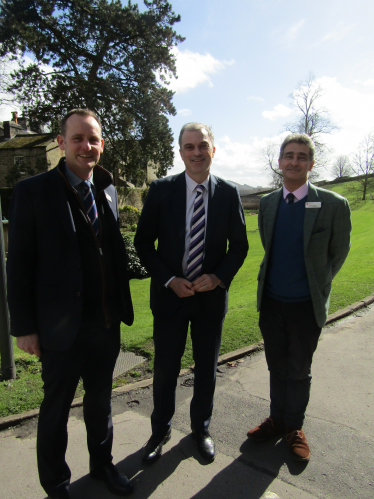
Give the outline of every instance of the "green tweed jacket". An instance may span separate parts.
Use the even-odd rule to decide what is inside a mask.
[[[317,323],[322,328],[327,318],[329,306],[332,280],[341,268],[348,254],[350,247],[350,235],[351,229],[350,210],[348,202],[345,198],[333,192],[309,184],[307,202],[321,203],[320,207],[306,208],[304,222],[304,256],[312,302]],[[278,207],[282,194],[282,188],[262,197],[259,208],[258,223],[262,243],[265,253],[258,276],[257,310],[260,310],[272,242],[273,233]]]

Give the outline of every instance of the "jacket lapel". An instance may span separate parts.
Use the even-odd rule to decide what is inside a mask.
[[[77,246],[77,239],[75,233],[75,227],[71,211],[63,185],[63,181],[58,170],[58,166],[51,171],[49,179],[49,185],[48,192],[50,200],[49,204],[51,211],[54,212],[56,219],[59,219],[73,246]]]
[[[264,233],[264,237],[266,244],[266,248],[270,249],[271,247],[274,228],[278,210],[279,205],[283,192],[283,188],[281,188],[277,191],[275,191],[274,195],[266,208],[266,217],[267,223],[263,226]],[[265,219],[265,212],[263,215],[263,219]]]
[[[312,234],[314,225],[321,208],[309,208],[311,209],[305,208],[304,227],[304,253],[307,250],[311,235]],[[308,202],[321,202],[322,207],[322,201],[318,194],[317,189],[311,184],[309,184],[308,194],[307,199]]]
[[[174,222],[178,237],[184,252],[185,240],[186,211],[186,185],[185,174],[184,172],[179,175],[175,177],[174,182],[175,184],[173,192],[172,201],[173,213],[170,214],[171,218]]]
[[[210,174],[209,183],[209,193],[208,210],[207,225],[205,241],[205,248],[210,240],[212,236],[219,212],[219,207],[223,201],[223,193],[222,186],[220,180],[216,177]]]

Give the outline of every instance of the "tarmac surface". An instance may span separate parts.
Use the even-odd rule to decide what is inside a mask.
[[[179,378],[177,394],[177,409],[173,421],[172,440],[164,446],[163,456],[153,465],[146,466],[141,462],[142,449],[150,435],[150,416],[152,409],[152,386],[147,386],[123,393],[116,391],[113,400],[114,440],[113,457],[120,471],[131,477],[134,485],[133,499],[317,499],[374,499],[374,304],[324,329],[314,358],[312,391],[304,428],[312,453],[310,463],[297,463],[290,458],[287,445],[283,439],[259,445],[246,439],[246,432],[269,415],[269,398],[268,373],[263,353],[256,353],[236,362],[219,367],[214,409],[210,430],[216,444],[217,456],[212,465],[203,462],[190,435],[189,406],[193,388],[193,376],[190,372]],[[39,484],[35,456],[37,418],[33,418],[0,432],[0,497],[5,499],[40,499],[46,498]],[[69,441],[67,460],[72,471],[71,499],[115,499],[101,483],[91,480],[88,474],[88,454],[81,406],[71,409],[69,424]]]

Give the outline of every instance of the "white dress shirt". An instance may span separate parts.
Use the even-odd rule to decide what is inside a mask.
[[[185,249],[182,264],[183,273],[186,273],[188,257],[189,257],[190,236],[191,228],[191,223],[193,212],[194,203],[196,196],[197,191],[196,189],[197,185],[203,185],[204,187],[203,198],[205,210],[205,235],[206,233],[208,210],[209,188],[209,183],[210,175],[200,184],[196,183],[185,171],[186,185],[186,213],[185,236]],[[170,282],[175,276],[173,276],[170,280],[165,283],[166,288]]]

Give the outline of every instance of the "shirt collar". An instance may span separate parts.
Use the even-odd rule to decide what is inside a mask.
[[[208,177],[200,184],[199,184],[192,179],[192,178],[188,176],[186,172],[185,173],[186,182],[187,188],[191,191],[189,192],[193,192],[197,185],[203,185],[207,192],[209,189],[209,184],[210,174],[208,174]]]
[[[74,188],[81,184],[84,180],[81,178],[69,169],[65,160],[65,174],[71,186]],[[87,180],[92,186],[94,185],[93,178],[93,173],[90,178]]]
[[[296,190],[292,192],[296,199],[298,201],[302,199],[307,196],[309,187],[309,183],[308,181]],[[283,185],[283,198],[286,199],[287,195],[291,192]]]

